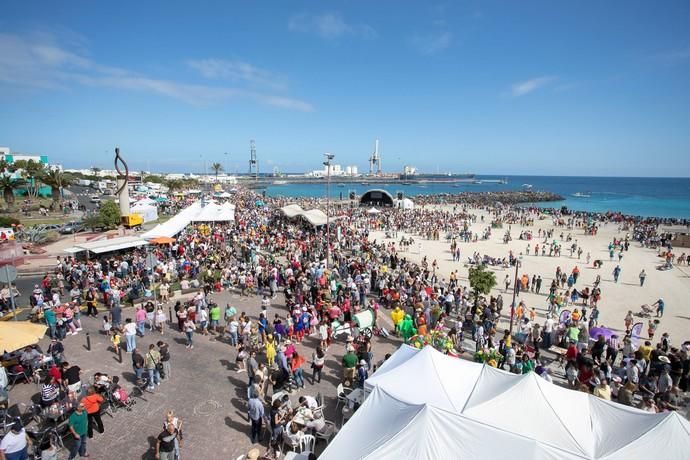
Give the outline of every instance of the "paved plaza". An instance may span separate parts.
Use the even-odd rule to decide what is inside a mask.
[[[103,414],[105,434],[96,434],[88,442],[88,451],[93,459],[153,459],[155,452],[155,438],[162,430],[165,413],[171,409],[182,419],[184,438],[181,459],[221,458],[234,459],[247,452],[251,445],[246,406],[247,374],[234,371],[236,352],[227,342],[216,340],[214,335],[204,336],[195,333],[193,351],[185,348],[185,336],[176,330],[176,322],[172,329],[166,330],[162,336],[157,332],[147,332],[144,338],[137,337],[137,346],[141,351],[161,339],[170,344],[172,371],[172,378],[163,382],[155,391],[136,398],[132,411],[118,410],[113,417]],[[123,364],[119,363],[117,355],[112,351],[109,339],[100,333],[101,320],[82,317],[83,331],[64,340],[66,360],[83,368],[83,382],[97,372],[104,372],[112,376],[119,375],[128,390],[135,385],[130,354],[122,352]],[[326,418],[340,425],[340,411],[336,414],[336,386],[340,383],[341,361],[345,349],[344,335],[328,349],[321,382],[312,386],[309,364],[305,364],[306,388],[291,395],[295,402],[301,393],[314,396],[320,392],[324,397]],[[241,297],[233,292],[212,293],[211,298],[222,306],[229,302],[256,319],[260,310],[260,296]],[[11,404],[39,398],[37,385],[20,383],[10,392]],[[373,337],[374,362],[381,360],[386,353],[393,352],[400,344],[400,339]],[[307,337],[296,349],[308,359],[319,341],[314,337]],[[285,315],[286,311],[280,294],[268,310],[270,319],[277,313]],[[122,318],[133,317],[134,308],[125,308]],[[390,319],[385,312],[380,315],[382,322],[390,327]],[[91,351],[86,350],[86,331],[91,335]],[[317,454],[325,448],[325,441],[318,441]],[[49,342],[45,338],[40,344],[45,351]],[[60,456],[61,460],[68,457],[64,450]],[[264,356],[259,356],[258,361],[265,361]],[[268,443],[263,442],[262,453]],[[72,443],[68,436],[66,444]]]

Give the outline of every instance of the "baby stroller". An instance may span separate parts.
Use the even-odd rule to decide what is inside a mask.
[[[106,399],[110,408],[113,413],[117,411],[118,409],[123,408],[127,411],[131,411],[132,407],[136,402],[135,398],[130,397],[128,393],[119,385],[119,378],[115,376],[112,384],[106,393]]]

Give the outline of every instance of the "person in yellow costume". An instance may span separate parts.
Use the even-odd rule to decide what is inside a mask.
[[[268,334],[267,339],[265,345],[267,364],[270,370],[273,366],[275,361],[276,353],[276,348],[274,339],[272,334]]]
[[[399,331],[399,327],[400,323],[404,318],[405,314],[402,309],[398,306],[396,306],[396,307],[391,313],[391,317],[396,333],[400,332]]]

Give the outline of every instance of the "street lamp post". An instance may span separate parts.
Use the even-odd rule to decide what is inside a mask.
[[[326,254],[326,269],[328,269],[330,256],[330,180],[331,162],[334,158],[334,154],[324,153],[326,159],[323,163],[327,169],[327,220],[326,227],[327,225],[326,237],[327,241]]]
[[[509,326],[510,335],[512,336],[514,324],[514,319],[516,308],[516,300],[518,277],[518,270],[521,264],[522,257],[521,256],[515,259],[515,276],[514,283],[513,294],[510,313],[510,328]]]

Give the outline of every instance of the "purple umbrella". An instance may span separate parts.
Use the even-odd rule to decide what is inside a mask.
[[[597,327],[590,329],[589,334],[591,340],[597,340],[599,335],[603,335],[606,340],[610,340],[611,336],[615,334],[615,331],[612,330],[605,327]]]

